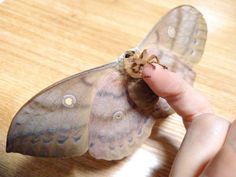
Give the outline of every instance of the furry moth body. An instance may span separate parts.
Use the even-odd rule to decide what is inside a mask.
[[[42,91],[26,103],[16,114],[10,126],[8,134],[6,152],[16,152],[28,155],[47,157],[62,157],[79,156],[83,154],[87,151],[94,157],[98,159],[113,160],[117,160],[128,156],[144,142],[150,134],[151,130],[156,118],[170,114],[170,108],[164,99],[157,96],[149,89],[142,79],[140,71],[146,62],[159,62],[178,74],[191,84],[195,78],[195,74],[191,68],[193,64],[199,61],[204,50],[207,32],[206,24],[200,12],[192,6],[179,6],[168,13],[159,21],[145,38],[134,50],[126,52],[115,61],[109,64],[74,75],[56,83]],[[140,55],[140,51],[144,51]]]

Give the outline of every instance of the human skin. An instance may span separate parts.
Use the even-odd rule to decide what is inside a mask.
[[[214,114],[212,110],[211,106],[205,97],[191,86],[174,73],[167,70],[155,63],[155,68],[149,64],[146,64],[143,69],[143,75],[147,75],[152,77],[145,77],[144,80],[154,92],[161,97],[165,98],[172,107],[182,118],[187,131],[185,136],[174,162],[169,176],[172,177],[236,177],[236,120],[232,123]]]

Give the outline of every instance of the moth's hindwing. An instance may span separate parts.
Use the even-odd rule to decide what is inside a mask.
[[[90,136],[89,141],[89,151],[91,155],[98,159],[117,160],[125,157],[132,153],[138,147],[143,143],[145,139],[149,137],[152,127],[154,123],[154,119],[149,115],[148,117],[139,111],[133,100],[129,97],[127,89],[127,83],[124,76],[118,71],[113,70],[100,81],[97,88],[97,92],[93,102],[91,113],[91,117],[89,127]],[[145,101],[145,98],[142,100]]]

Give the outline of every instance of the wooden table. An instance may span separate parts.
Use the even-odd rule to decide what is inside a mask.
[[[70,177],[74,176],[99,177],[124,177],[128,176],[143,177],[150,176],[167,177],[173,160],[178,149],[185,132],[180,118],[176,115],[171,116],[164,121],[158,122],[155,126],[151,136],[132,156],[120,161],[109,162],[95,160],[88,155],[65,159],[47,159],[31,157],[13,153],[7,154],[5,150],[7,132],[12,118],[17,111],[25,102],[39,91],[52,83],[75,73],[110,62],[126,50],[135,46],[147,33],[162,15],[172,8],[187,2],[183,0],[144,0],[119,0],[103,0],[99,1],[87,0],[45,0],[41,1],[33,0],[8,0],[0,4],[0,177],[27,177],[31,176],[40,177]],[[213,105],[216,112],[231,121],[236,117],[236,12],[236,1],[232,0],[218,1],[193,1],[187,1],[199,9],[205,16],[208,26],[209,33],[203,60],[194,68],[198,75],[194,86],[204,93]]]

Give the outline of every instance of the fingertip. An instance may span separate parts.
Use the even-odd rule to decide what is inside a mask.
[[[143,70],[144,80],[154,92],[155,93],[158,95],[163,97],[168,96],[173,92],[176,92],[175,88],[180,85],[179,82],[180,82],[180,78],[179,78],[173,73],[162,67],[161,65],[157,64],[146,64]],[[149,77],[144,77],[147,76]]]
[[[149,75],[147,74],[152,74],[155,68],[153,68],[153,66],[151,64],[147,63],[146,65],[145,63],[143,70],[143,74]],[[155,66],[154,63],[153,65]]]
[[[152,64],[154,65],[146,64],[143,69],[143,75],[145,75],[149,77],[144,77],[144,80],[153,91],[155,94],[167,100],[167,101],[178,114],[184,118],[184,121],[188,121],[191,122],[194,116],[197,115],[204,113],[212,112],[211,107],[208,102],[201,94],[196,91],[189,85],[178,75],[164,68],[158,64]]]
[[[146,64],[144,67],[143,72],[144,80],[154,92],[158,95],[159,95],[158,90],[156,86],[156,85],[160,85],[158,84],[159,82],[159,78],[157,81],[157,78],[153,76],[158,75],[160,75],[161,71],[160,72],[161,68],[158,65],[154,64],[150,65],[152,64]]]

